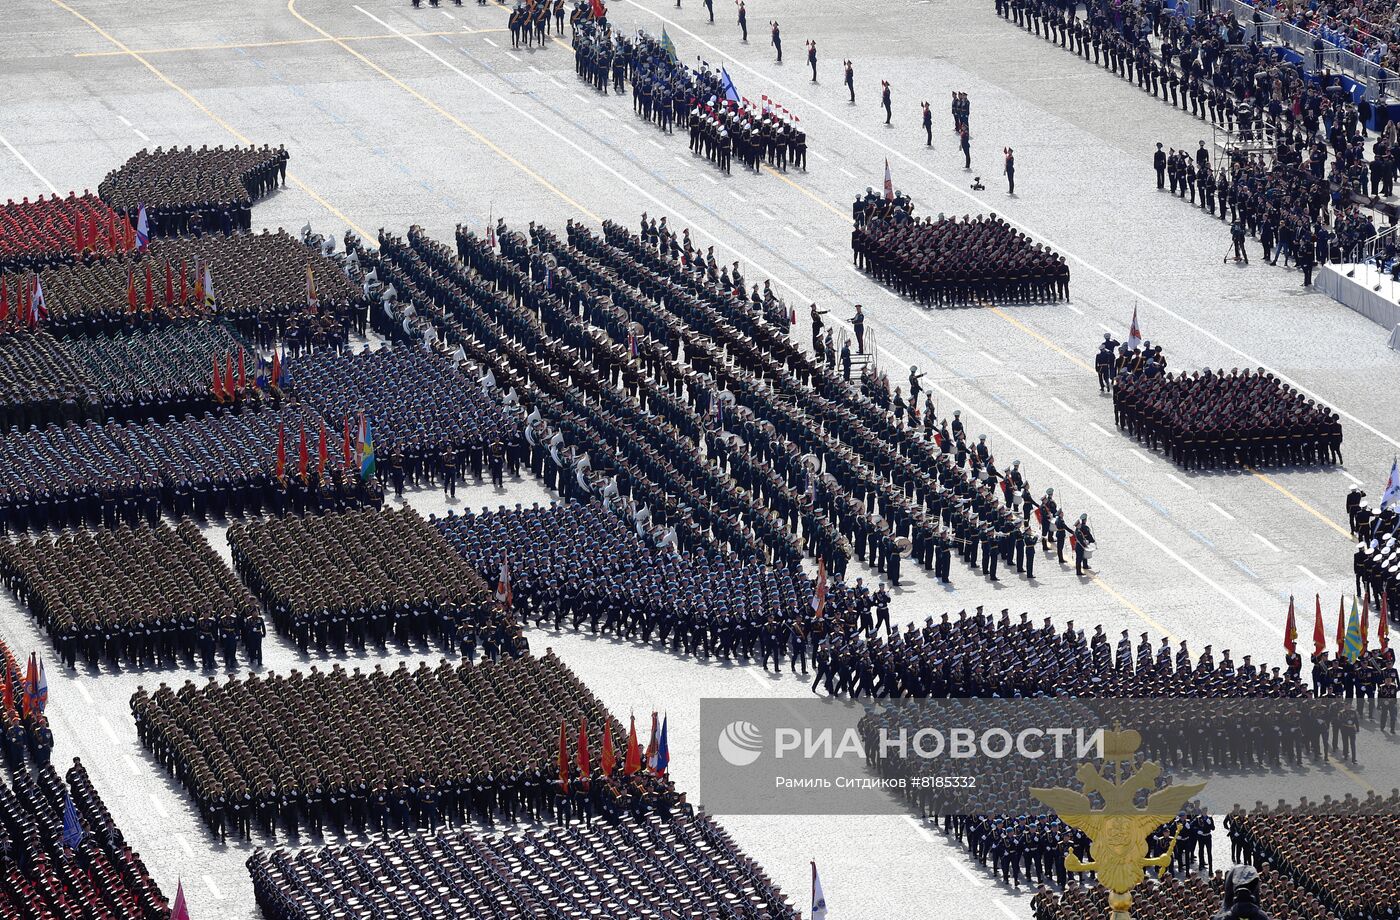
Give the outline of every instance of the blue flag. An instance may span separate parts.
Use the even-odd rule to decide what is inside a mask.
[[[722,66],[721,70],[722,86],[724,90],[726,100],[737,103],[742,100],[726,68]]]
[[[65,791],[64,800],[64,806],[62,840],[65,847],[76,850],[84,838],[84,832],[71,797]]]

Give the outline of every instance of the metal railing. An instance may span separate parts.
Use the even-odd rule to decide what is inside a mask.
[[[1226,13],[1232,13],[1250,37],[1257,37],[1261,43],[1269,41],[1288,47],[1301,56],[1303,70],[1311,75],[1324,71],[1348,74],[1365,88],[1365,98],[1373,102],[1388,96],[1394,98],[1400,90],[1396,74],[1361,56],[1324,41],[1323,48],[1314,48],[1318,35],[1281,20],[1267,11],[1238,0],[1212,0],[1216,11]],[[1257,23],[1253,20],[1257,11],[1262,21]]]

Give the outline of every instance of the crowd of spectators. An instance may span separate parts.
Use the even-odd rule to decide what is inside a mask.
[[[135,225],[142,207],[146,210],[149,231],[153,237],[179,236],[251,230],[251,205],[285,183],[288,154],[285,148],[202,146],[197,150],[187,145],[184,149],[142,149],[100,182],[98,196]]]

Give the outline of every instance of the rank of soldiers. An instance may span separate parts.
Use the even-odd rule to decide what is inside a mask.
[[[67,196],[41,196],[32,203],[26,196],[19,203],[9,199],[0,210],[0,271],[35,271],[47,267],[69,264],[85,250],[101,252],[125,246],[124,234],[120,240],[116,231],[116,215],[102,200],[85,190],[81,197],[70,191]]]
[[[320,320],[342,324],[338,338],[344,339],[343,323],[352,311],[363,309],[363,293],[350,283],[337,263],[283,231],[163,239],[140,251],[103,257],[89,256],[71,266],[43,271],[40,276],[48,317],[43,323],[57,337],[106,332],[135,325],[160,324],[218,313],[249,337],[264,329],[280,335],[289,315],[308,311],[308,268],[314,278]],[[18,292],[32,276],[0,275],[11,292]]]
[[[568,818],[575,804],[560,792],[559,739],[561,725],[569,726],[570,738],[584,725],[593,744],[588,769],[610,796],[651,795],[650,803],[669,808],[676,800],[667,780],[656,775],[603,778],[601,747],[605,722],[614,740],[628,737],[592,694],[552,653],[474,664],[467,660],[385,670],[333,669],[236,677],[198,689],[191,681],[177,689],[161,684],[153,693],[140,688],[130,701],[139,736],[160,763],[184,782],[214,836],[249,839],[255,826],[263,836],[303,832],[368,833],[468,824]]]
[[[856,266],[881,282],[924,305],[937,307],[969,304],[1068,300],[1070,275],[1066,259],[1032,240],[998,216],[915,218],[910,200],[900,196],[885,200],[870,189],[852,205],[856,223],[851,237]]]
[[[797,920],[801,916],[766,873],[737,847],[728,834],[709,817],[665,817],[639,812],[609,824],[598,822],[587,828],[533,827],[518,835],[490,835],[460,830],[295,854],[258,849],[248,862],[258,901],[269,920],[334,920],[348,910],[355,916],[371,916],[389,906],[465,918],[493,916],[507,903],[524,916],[539,917],[730,917],[760,920]],[[420,894],[410,894],[409,879],[427,884]],[[350,878],[363,879],[367,870],[373,882],[348,882]]]
[[[1318,898],[1280,872],[1266,867],[1259,874],[1261,897],[1252,903],[1256,910],[1262,908],[1263,913],[1217,913],[1226,898],[1226,880],[1220,873],[1207,877],[1195,874],[1182,877],[1169,876],[1157,882],[1143,882],[1133,890],[1133,912],[1136,916],[1158,920],[1206,920],[1213,917],[1266,917],[1272,920],[1340,920],[1339,916],[1328,910]],[[1062,891],[1052,891],[1042,887],[1032,899],[1033,920],[1100,920],[1108,915],[1107,890],[1100,885],[1072,882]]]
[[[1364,501],[1365,491],[1353,487],[1347,495],[1346,507],[1351,531],[1358,541],[1353,558],[1356,595],[1370,598],[1378,616],[1384,615],[1393,621],[1400,616],[1400,537],[1400,510],[1396,502],[1384,503],[1378,510]]]
[[[264,626],[257,602],[188,520],[175,527],[165,524],[115,527],[0,543],[0,574],[51,638],[63,662],[74,668],[80,655],[88,666],[153,667],[194,666],[197,651],[206,670],[215,667],[216,646],[222,651],[224,667],[235,668],[240,644],[249,663],[260,663]]]
[[[212,363],[219,363],[222,377],[227,365],[248,367],[253,360],[245,344],[219,323],[192,323],[57,340],[47,330],[19,331],[0,340],[0,430],[88,420],[144,421],[152,417],[200,412],[213,408]]]
[[[481,643],[490,658],[522,654],[526,644],[508,611],[498,606],[482,577],[451,547],[438,530],[409,508],[397,511],[370,508],[315,516],[278,518],[231,525],[228,535],[235,569],[262,601],[278,630],[293,639],[300,651],[339,654],[351,647],[363,651],[368,644],[383,649],[390,638],[406,646],[414,639],[437,638],[445,650]]]
[[[179,517],[237,516],[264,510],[276,513],[375,504],[380,500],[373,486],[345,467],[338,451],[332,451],[324,470],[311,463],[308,475],[277,475],[277,444],[295,445],[298,431],[309,431],[312,438],[325,427],[322,418],[299,406],[189,416],[167,422],[50,425],[44,428],[0,434],[0,453],[11,461],[0,465],[0,532],[31,530],[146,522],[154,524],[162,510]]]
[[[135,226],[141,207],[145,206],[151,237],[180,236],[200,233],[228,233],[251,230],[251,205],[285,183],[288,155],[284,147],[201,147],[196,150],[187,145],[184,149],[142,149],[101,181],[97,194]]]
[[[1341,463],[1342,431],[1338,414],[1292,388],[1267,371],[1208,369],[1202,371],[1150,374],[1121,371],[1112,390],[1116,424],[1147,447],[1161,450],[1174,462],[1188,470],[1215,469],[1238,466],[1315,465]]]
[[[392,475],[398,472],[414,485],[424,480],[454,481],[468,465],[480,476],[486,454],[491,445],[520,441],[519,423],[475,381],[464,375],[448,355],[415,347],[367,349],[352,355],[323,350],[286,362],[290,382],[286,393],[329,419],[340,420],[362,411],[372,420],[375,449],[390,462]]]

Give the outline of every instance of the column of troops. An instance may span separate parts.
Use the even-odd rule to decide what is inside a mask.
[[[628,737],[589,690],[549,651],[495,662],[421,663],[413,671],[402,660],[394,671],[341,668],[239,677],[197,688],[191,681],[176,690],[162,683],[153,694],[140,688],[130,701],[140,737],[160,763],[185,785],[213,833],[220,838],[250,839],[255,827],[262,836],[424,830],[501,822],[611,818],[638,811],[670,812],[686,807],[666,777],[650,770],[606,769],[600,758],[605,729],[615,740]],[[573,752],[560,764],[561,725],[592,740],[586,772]]]
[[[88,335],[219,315],[225,322],[262,345],[277,337],[294,338],[324,347],[343,347],[355,313],[364,311],[364,298],[336,261],[283,232],[163,239],[139,251],[108,256],[88,255],[73,265],[39,272],[47,315],[41,324],[59,338]],[[13,300],[26,285],[33,286],[33,274],[0,274],[0,281]],[[315,306],[309,306],[308,273],[314,280]]]
[[[1233,876],[1255,886],[1259,896],[1237,894],[1224,872],[1215,872],[1207,878],[1194,874],[1181,878],[1169,876],[1156,884],[1145,882],[1133,890],[1133,911],[1142,915],[1171,920],[1201,920],[1208,917],[1251,917],[1242,905],[1254,907],[1253,916],[1284,920],[1337,920],[1337,916],[1283,874],[1266,869],[1255,877],[1246,874]],[[1084,885],[1074,882],[1063,891],[1039,890],[1032,900],[1034,920],[1092,920],[1108,914],[1107,891],[1100,885]],[[1222,906],[1226,908],[1242,907],[1240,913],[1216,913]]]
[[[301,653],[339,654],[352,647],[362,652],[369,644],[383,650],[390,638],[407,647],[417,640],[437,640],[444,651],[475,649],[479,641],[491,659],[524,654],[529,648],[514,618],[495,603],[493,591],[432,525],[410,508],[386,512],[370,508],[339,513],[235,523],[228,532],[234,568],[264,605],[275,627],[294,641]]]
[[[72,192],[65,196],[40,197],[32,203],[26,196],[18,204],[10,198],[0,210],[0,272],[33,272],[45,268],[70,264],[86,250],[95,251],[112,250],[120,244],[125,249],[125,236],[119,242],[115,230],[116,215],[102,200],[85,190],[81,197]]]
[[[195,666],[197,652],[204,669],[213,669],[219,652],[225,668],[236,668],[240,645],[249,664],[260,664],[264,624],[255,599],[238,581],[188,519],[174,528],[164,523],[93,530],[0,543],[0,576],[50,636],[63,663],[75,668],[80,655],[88,667],[150,667]]]
[[[1382,607],[1392,620],[1400,616],[1400,548],[1400,539],[1400,509],[1394,501],[1374,509],[1365,499],[1366,493],[1357,486],[1348,491],[1345,505],[1351,533],[1358,541],[1354,557],[1356,595],[1372,598],[1378,616]]]
[[[237,413],[209,413],[165,422],[50,425],[44,428],[0,434],[0,454],[14,459],[0,468],[0,533],[87,526],[147,523],[154,524],[161,512],[202,519],[291,510],[333,509],[380,503],[382,496],[334,451],[322,471],[313,466],[308,476],[276,475],[278,444],[288,432],[323,430],[323,419],[300,406],[264,407]]]
[[[996,215],[915,218],[911,202],[894,206],[870,190],[853,204],[852,248],[856,266],[903,295],[929,306],[956,306],[972,304],[1036,302],[1068,300],[1070,275],[1065,258],[1037,243]]]
[[[284,147],[201,147],[196,150],[187,145],[183,148],[141,150],[104,178],[98,188],[99,197],[135,225],[142,206],[146,211],[151,237],[179,236],[251,230],[251,205],[286,184],[288,154]]]
[[[737,920],[797,920],[801,916],[759,865],[743,853],[724,830],[706,816],[670,818],[641,813],[607,825],[532,828],[519,835],[484,835],[463,831],[399,838],[328,851],[291,853],[258,849],[247,862],[258,901],[269,920],[331,920],[348,910],[358,916],[490,916],[507,906],[527,917],[581,917],[598,913],[621,920],[658,920],[665,917],[728,917]],[[374,880],[368,884],[345,882],[352,877]],[[616,879],[616,883],[599,885],[599,878]]]
[[[1207,370],[1153,375],[1121,371],[1112,389],[1116,424],[1147,447],[1161,450],[1174,462],[1188,470],[1213,469],[1248,466],[1327,465],[1341,463],[1342,431],[1338,415],[1264,370]]]
[[[46,330],[21,331],[0,338],[0,430],[87,421],[147,421],[159,416],[177,416],[215,408],[212,367],[244,366],[245,383],[235,391],[242,402],[257,396],[246,371],[257,361],[249,347],[220,323],[190,323],[178,325],[134,329],[88,337],[56,339]]]
[[[383,460],[383,478],[401,494],[405,485],[441,481],[449,494],[455,494],[455,484],[469,466],[480,479],[485,456],[520,440],[519,422],[446,354],[417,347],[367,349],[351,356],[323,352],[286,362],[290,381],[285,392],[330,420],[342,420],[361,412],[370,419],[376,452]]]

